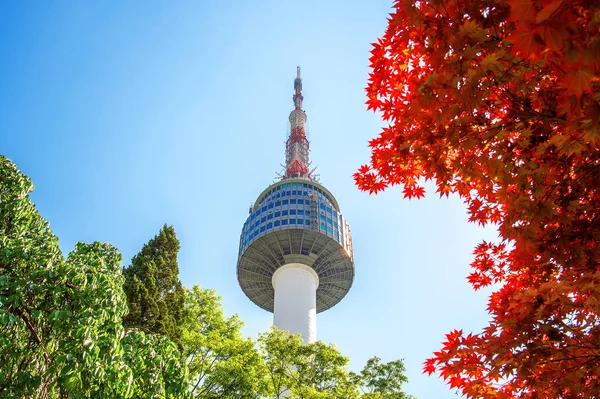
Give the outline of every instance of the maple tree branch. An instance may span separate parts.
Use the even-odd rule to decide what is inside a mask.
[[[535,363],[540,364],[549,364],[563,362],[567,362],[573,360],[589,358],[592,360],[596,359],[600,359],[600,357],[596,355],[583,355],[579,356],[572,356],[567,358],[553,359],[545,361],[538,361]],[[572,366],[575,367],[580,367],[580,365],[575,365],[577,366]]]
[[[563,68],[554,61],[552,61],[551,64],[552,65],[559,69],[562,73],[566,75],[567,73]]]
[[[501,75],[497,84],[499,85],[500,84],[499,81],[502,81],[505,76],[514,68],[524,63],[526,61],[522,59],[517,62],[512,64],[507,70],[506,69],[502,75]],[[495,73],[494,75],[494,80],[495,78]]]

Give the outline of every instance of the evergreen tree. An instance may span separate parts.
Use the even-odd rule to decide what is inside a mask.
[[[177,257],[180,246],[173,227],[165,225],[155,237],[145,244],[139,253],[132,258],[132,264],[123,270],[125,278],[124,288],[129,306],[129,313],[123,318],[124,327],[135,327],[153,333],[165,335],[180,347],[182,312],[184,306],[185,294],[178,276],[179,271]]]

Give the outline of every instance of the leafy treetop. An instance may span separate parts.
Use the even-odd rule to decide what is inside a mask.
[[[163,337],[147,335],[135,330],[123,331],[122,318],[127,308],[122,286],[121,256],[113,246],[100,243],[86,244],[78,243],[68,257],[64,258],[58,245],[58,240],[28,197],[34,186],[6,157],[0,157],[0,397],[9,399],[26,398],[185,398],[188,394],[186,380],[187,370],[181,362],[175,345]]]

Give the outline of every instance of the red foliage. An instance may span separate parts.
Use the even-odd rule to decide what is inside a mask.
[[[600,3],[596,0],[398,0],[385,34],[375,43],[370,60],[372,69],[367,90],[369,109],[380,111],[389,125],[369,144],[372,150],[371,164],[362,166],[354,177],[360,189],[375,193],[391,185],[401,184],[407,198],[423,196],[422,180],[433,179],[440,195],[458,194],[466,202],[471,222],[497,224],[501,240],[497,243],[482,242],[476,249],[469,281],[475,289],[496,283],[498,288],[489,299],[490,324],[480,333],[468,336],[457,330],[447,335],[442,349],[425,362],[424,372],[436,372],[469,398],[594,398],[600,394]]]

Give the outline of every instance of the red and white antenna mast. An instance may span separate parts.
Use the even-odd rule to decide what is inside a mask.
[[[299,66],[297,68],[297,75],[294,81],[294,88],[295,92],[293,98],[295,109],[289,114],[290,130],[290,134],[286,142],[286,150],[285,173],[282,179],[295,178],[305,178],[313,180],[309,168],[309,142],[306,136],[306,132],[305,127],[307,118],[306,114],[302,109],[302,105],[303,97],[301,92],[302,88],[301,70]]]

